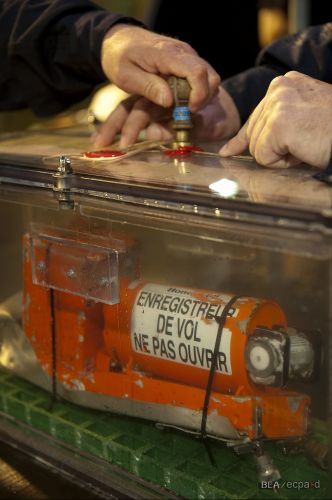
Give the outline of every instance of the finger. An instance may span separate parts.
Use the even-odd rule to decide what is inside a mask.
[[[259,103],[251,114],[248,119],[248,123],[247,132],[248,138],[251,136],[256,125],[262,114],[265,110],[267,100],[265,96]]]
[[[121,71],[121,79],[118,79],[115,83],[123,90],[131,94],[142,96],[146,98],[154,103],[163,107],[170,107],[173,103],[173,97],[172,92],[168,84],[162,77],[141,68],[134,63],[130,63]]]
[[[122,128],[130,112],[130,107],[126,106],[124,103],[120,103],[116,109],[110,114],[106,120],[100,127],[98,131],[94,133],[91,139],[93,143],[96,148],[104,147],[110,145],[113,141],[116,135]]]
[[[261,136],[261,135],[265,129],[267,121],[268,118],[264,112],[263,110],[253,126],[250,122],[249,120],[249,125],[247,131],[247,135],[249,142],[249,150],[252,156],[256,158],[257,150],[257,145]],[[251,126],[251,131],[249,134],[249,129],[248,131],[250,124]]]
[[[190,86],[191,86],[191,90],[189,102],[189,107],[192,112],[196,111],[200,108],[217,94],[218,90],[221,80],[219,76],[213,68],[209,64],[205,63],[206,65],[205,70],[201,71],[198,70],[196,74],[191,72],[187,78]],[[203,90],[206,85],[207,91]]]
[[[272,167],[287,168],[299,164],[301,161],[294,157],[289,151],[286,145],[281,146],[278,140],[276,140],[276,133],[273,133],[273,128],[268,121],[257,141],[254,155],[256,162],[266,167]]]
[[[152,123],[147,127],[146,132],[146,136],[148,140],[161,141],[165,141],[170,140],[175,137],[174,136],[174,131],[172,127],[172,121],[168,121],[170,122],[158,123]]]
[[[252,156],[255,156],[255,150],[257,141],[261,133],[264,128],[266,121],[265,111],[266,107],[266,98],[265,96],[256,107],[250,116],[248,120],[248,126],[246,131],[249,144],[249,150]]]
[[[193,128],[190,134],[192,140],[197,141],[211,141],[219,139],[224,136],[224,131],[226,127],[226,121],[224,117],[216,116],[215,110],[213,105],[207,105],[202,112],[199,112],[192,115]]]
[[[247,133],[248,121],[247,121],[240,130],[235,137],[230,140],[220,149],[219,154],[224,157],[232,156],[239,154],[243,152],[248,148],[249,142],[247,137]]]
[[[164,75],[172,75],[187,79],[191,88],[189,104],[191,110],[195,111],[216,94],[220,81],[220,77],[209,64],[194,53],[181,52],[181,54],[176,53],[174,49],[172,58],[169,53],[160,55],[159,53],[155,62],[158,72]]]
[[[289,168],[294,167],[300,164],[302,162],[295,157],[289,154],[287,155],[286,155],[282,158],[266,165],[265,164],[266,167],[275,168]]]
[[[219,89],[221,82],[221,78],[217,72],[213,69],[213,67],[208,64],[207,69],[208,73],[209,91],[210,89],[209,96],[209,100],[218,94]]]
[[[137,140],[140,131],[144,129],[153,121],[158,122],[161,118],[166,119],[171,118],[171,111],[157,106],[144,98],[141,98],[135,103],[122,129],[122,133],[120,143],[120,147],[125,147],[133,143]]]
[[[129,145],[134,143],[137,139],[141,130],[145,129],[148,124],[150,123],[151,119],[149,113],[142,105],[139,100],[133,108],[126,121],[122,129],[120,143],[120,147],[126,147]]]

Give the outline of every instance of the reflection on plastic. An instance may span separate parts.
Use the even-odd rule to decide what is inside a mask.
[[[70,293],[74,295],[109,304],[114,304],[119,302],[118,277],[118,256],[117,251],[110,249],[52,237],[36,237],[32,236],[30,241],[32,257],[33,279],[34,284]]]
[[[238,192],[239,188],[238,187],[238,183],[229,179],[223,178],[209,185],[209,189],[217,193],[222,197],[226,198],[235,196]]]

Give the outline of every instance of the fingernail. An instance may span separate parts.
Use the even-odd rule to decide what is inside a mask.
[[[157,104],[163,107],[167,107],[168,106],[167,97],[165,94],[166,93],[159,93],[157,96]]]
[[[122,135],[120,139],[119,146],[120,149],[123,149],[130,145],[130,141],[128,141],[127,137],[126,137]]]
[[[90,140],[95,146],[100,145],[100,144],[102,141],[102,137],[100,133],[99,132],[95,132],[90,136]]]
[[[223,145],[219,152],[220,155],[223,156],[227,156],[229,154],[229,150],[228,143],[227,143]]]
[[[162,130],[160,126],[157,123],[153,123],[149,125],[149,139],[156,140],[160,140],[162,136]]]
[[[97,132],[93,132],[90,136],[89,140],[91,141],[89,142],[95,142],[95,141],[97,138],[99,134]]]
[[[96,136],[92,138],[92,135],[91,138],[92,142],[95,148],[100,148],[105,146],[105,142],[100,134],[99,135],[98,132]]]
[[[196,96],[190,95],[189,104],[189,110],[193,113],[194,113],[198,111],[202,108],[205,107],[206,102],[207,104],[207,99],[205,98],[201,98],[200,96]]]

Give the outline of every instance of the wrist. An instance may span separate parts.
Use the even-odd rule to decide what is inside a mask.
[[[138,27],[131,24],[123,23],[122,21],[111,26],[108,31],[104,34],[103,44],[113,36],[120,31],[126,30],[130,30],[134,29],[134,30],[138,29]]]
[[[100,57],[101,65],[105,75],[109,78],[109,69],[114,63],[114,55],[123,49],[124,45],[128,44],[138,33],[147,31],[141,23],[130,18],[125,18],[114,24],[106,31],[101,44]]]

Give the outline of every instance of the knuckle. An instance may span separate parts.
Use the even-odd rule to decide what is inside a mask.
[[[268,89],[268,94],[272,94],[281,90],[282,89],[288,89],[293,88],[294,85],[294,81],[290,78],[289,79],[286,75],[282,75],[277,77],[272,80]]]
[[[257,162],[262,165],[264,166],[268,166],[270,164],[271,160],[271,146],[269,142],[265,139],[260,138],[259,142],[256,146],[256,148],[254,156]]]
[[[282,100],[279,100],[276,104],[274,110],[274,111],[271,115],[272,119],[272,123],[276,126],[282,126],[287,125],[290,121],[292,113],[291,111],[291,107],[287,103]]]
[[[160,39],[156,42],[155,47],[158,51],[175,52],[192,52],[193,50],[190,45],[185,42],[180,41],[172,38],[165,37],[165,38]]]
[[[198,79],[202,79],[207,77],[207,67],[202,63],[200,62],[195,64],[191,71],[193,76]]]
[[[119,71],[114,71],[113,75],[113,79],[112,81],[119,87],[123,89],[124,89],[127,87],[128,79],[126,74],[124,71],[118,70]]]
[[[189,52],[191,52],[195,53],[195,51],[191,46],[189,43],[182,41],[176,40],[176,46],[182,50]]]
[[[286,86],[280,86],[270,93],[268,102],[268,106],[272,108],[273,111],[278,113],[283,111],[287,111],[288,107],[292,102],[294,97],[294,90]]]
[[[268,157],[267,155],[264,147],[258,147],[256,151],[255,158],[258,163],[264,166],[268,166],[269,162]]]
[[[285,109],[284,97],[279,93],[279,95],[274,96],[273,100],[271,100],[271,107],[270,116],[274,119],[283,113]]]
[[[269,89],[274,89],[279,86],[282,82],[284,78],[285,77],[281,75],[276,77],[270,82]]]
[[[297,71],[293,70],[292,70],[288,72],[284,75],[287,78],[293,79],[297,79],[301,78],[302,80],[303,75]]]
[[[215,91],[217,90],[221,82],[221,79],[219,75],[215,73],[215,74],[212,75],[210,79],[211,84],[211,88]]]
[[[168,48],[173,48],[174,43],[170,40],[165,38],[156,41],[155,46],[156,49],[162,51],[170,49]]]

